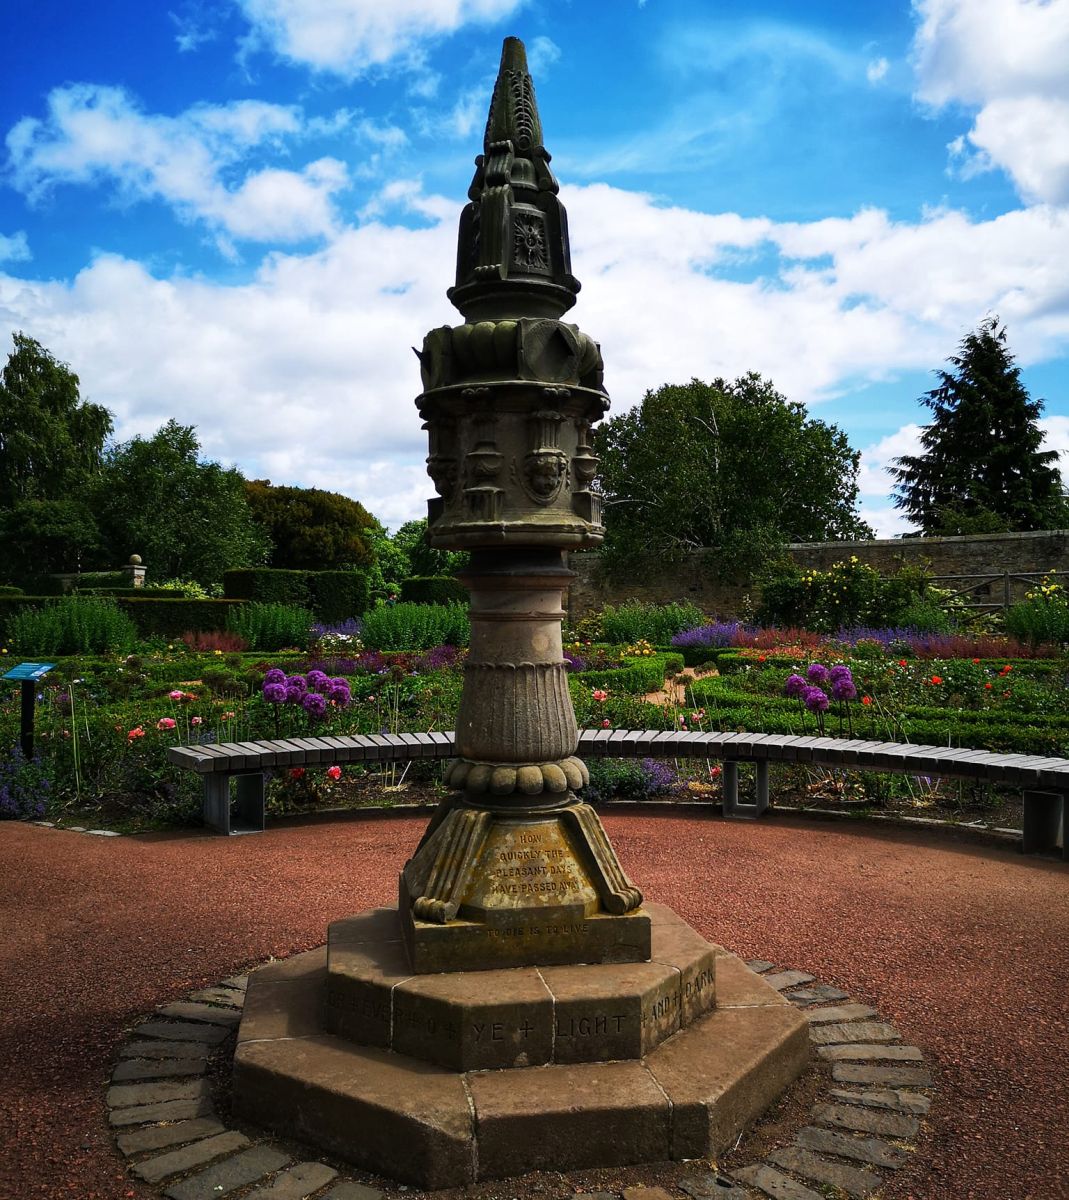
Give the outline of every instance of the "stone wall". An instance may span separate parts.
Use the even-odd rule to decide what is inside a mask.
[[[998,603],[1021,598],[1029,583],[1011,578],[1016,574],[1069,572],[1069,529],[1028,533],[796,544],[787,548],[794,561],[803,568],[827,569],[831,564],[854,555],[884,574],[906,564],[924,567],[936,577],[998,575],[979,590],[975,598]],[[670,569],[637,564],[631,576],[607,578],[596,552],[570,554],[568,563],[577,576],[567,601],[570,623],[607,604],[633,600],[654,603],[688,600],[721,620],[747,616],[761,596],[757,585],[725,585],[716,581],[715,550],[700,550]],[[941,587],[964,588],[971,580],[941,582]]]

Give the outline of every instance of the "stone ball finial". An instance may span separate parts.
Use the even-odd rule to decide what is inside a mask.
[[[129,565],[138,566],[142,564],[142,560],[141,556],[137,554],[132,554],[129,559]]]

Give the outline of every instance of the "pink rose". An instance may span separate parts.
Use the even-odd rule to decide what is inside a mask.
[[[596,689],[592,691],[592,697],[595,701],[602,702],[608,698],[608,691],[601,689]]]
[[[159,719],[156,725],[157,729],[162,731],[171,730],[176,727],[176,723],[174,719],[169,717],[164,717]]]
[[[333,765],[328,768],[326,773],[329,778],[336,781],[341,778],[342,772],[342,768],[337,765]]]
[[[602,728],[611,728],[611,723],[609,719],[605,718],[602,722]]]
[[[198,726],[202,724],[203,718],[199,716],[193,716],[191,719],[191,726]]]

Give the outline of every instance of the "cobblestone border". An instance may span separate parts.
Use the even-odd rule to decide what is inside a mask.
[[[212,1098],[213,1065],[217,1083],[226,1086],[234,1033],[240,1022],[248,976],[240,974],[165,1005],[132,1030],[118,1057],[106,1098],[110,1124],[132,1175],[159,1189],[166,1200],[381,1200],[384,1193],[323,1162],[301,1159],[275,1139],[228,1129],[216,1116]],[[860,1200],[875,1198],[888,1175],[912,1160],[923,1117],[928,1114],[934,1082],[919,1048],[902,1045],[900,1033],[871,1007],[851,1001],[847,993],[798,970],[780,969],[768,962],[753,959],[745,964],[805,1013],[817,1056],[831,1063],[831,1085],[813,1105],[808,1124],[798,1130],[792,1144],[769,1151],[762,1160],[722,1174],[697,1165],[686,1169],[676,1186],[695,1200],[825,1200],[831,1196]],[[625,1187],[622,1200],[673,1200],[666,1188]],[[621,1192],[587,1192],[581,1200],[620,1200]]]

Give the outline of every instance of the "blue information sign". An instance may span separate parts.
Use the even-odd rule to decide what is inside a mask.
[[[3,678],[17,681],[36,680],[48,673],[56,665],[51,663],[38,663],[29,662],[19,664],[11,670],[4,674]]]

